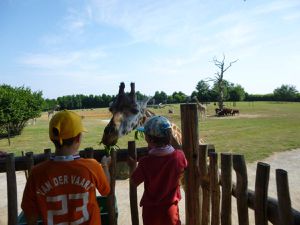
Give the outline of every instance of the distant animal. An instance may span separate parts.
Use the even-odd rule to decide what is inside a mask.
[[[238,109],[224,108],[223,109],[215,108],[215,112],[217,116],[233,116],[237,114],[239,114],[239,110]]]
[[[200,103],[197,97],[195,96],[192,98],[196,101],[197,107],[202,118],[205,119],[206,117],[206,106]]]
[[[233,109],[232,112],[233,117],[236,113],[237,114],[239,115],[239,110],[237,109]]]
[[[56,106],[52,106],[54,107],[48,111],[48,120],[57,112],[55,111],[59,111],[60,107],[60,105],[54,105]]]

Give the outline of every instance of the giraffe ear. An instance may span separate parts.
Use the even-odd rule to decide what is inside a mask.
[[[143,99],[143,105],[145,109],[148,103],[153,97],[149,97],[151,96],[147,97],[144,101]]]

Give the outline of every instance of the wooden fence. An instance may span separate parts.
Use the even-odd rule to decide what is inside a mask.
[[[255,225],[265,225],[269,222],[276,225],[300,225],[300,212],[292,209],[289,192],[287,172],[281,169],[276,169],[277,199],[268,197],[268,188],[270,167],[268,164],[260,162],[257,165],[255,185],[255,190],[249,190],[248,185],[247,168],[243,155],[224,153],[219,154],[215,152],[214,146],[210,145],[199,145],[198,122],[198,112],[195,104],[183,104],[181,107],[181,126],[183,134],[182,146],[189,164],[185,172],[185,187],[186,225],[232,225],[232,196],[236,197],[237,207],[238,221],[240,225],[249,225],[249,217],[248,212],[249,208],[254,210],[255,220]],[[13,225],[17,224],[18,207],[17,198],[17,187],[15,171],[30,171],[33,166],[51,157],[51,149],[45,149],[44,154],[33,154],[29,152],[19,158],[10,153],[5,159],[0,159],[0,172],[7,172],[8,210],[8,224]],[[114,199],[115,181],[115,170],[117,162],[126,161],[129,155],[134,158],[138,159],[148,153],[146,148],[136,148],[134,141],[128,143],[128,149],[121,149],[116,152],[112,151],[112,163],[110,170],[112,178],[111,180],[112,191],[108,198],[108,206],[110,225],[118,224],[115,215]],[[129,184],[130,204],[132,225],[139,225],[138,208],[137,189]],[[80,156],[88,158],[94,158],[100,162],[105,153],[103,150],[99,150],[85,149],[80,152]],[[236,183],[232,182],[233,171],[235,173],[236,179]],[[135,169],[136,165],[128,169],[131,171]],[[219,156],[222,159],[218,161]]]

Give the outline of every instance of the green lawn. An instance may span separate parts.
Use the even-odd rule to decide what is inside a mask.
[[[201,138],[208,143],[215,145],[217,152],[233,152],[245,155],[246,160],[249,162],[267,157],[274,152],[282,151],[300,147],[300,103],[290,103],[256,102],[252,103],[242,102],[233,107],[228,102],[226,107],[237,108],[241,111],[239,116],[221,117],[215,117],[214,112],[215,106],[212,104],[208,105],[208,116],[204,121],[200,120],[199,126]],[[22,151],[32,151],[36,153],[40,153],[46,148],[53,148],[52,144],[49,140],[48,135],[48,120],[45,113],[38,119],[35,125],[28,125],[20,136],[11,139],[11,146],[8,146],[8,141],[5,139],[0,140],[0,149],[20,155]],[[106,122],[109,118],[108,109],[97,109],[92,111],[78,111],[80,114],[85,115],[84,123],[89,132],[85,134],[82,148],[89,147],[96,149],[103,148],[99,144]],[[180,105],[173,105],[160,109],[150,109],[157,114],[166,116],[173,122],[180,126]],[[128,140],[134,140],[134,132],[120,139],[118,145],[122,148],[126,148]],[[137,146],[145,146],[145,140],[137,140]],[[169,115],[168,111],[171,107],[175,113]]]

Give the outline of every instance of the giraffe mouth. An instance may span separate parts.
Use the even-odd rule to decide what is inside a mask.
[[[117,143],[119,135],[119,132],[115,123],[114,123],[112,119],[106,127],[105,126],[103,137],[102,135],[102,139],[100,143],[101,144],[103,144],[105,146],[115,146]]]

